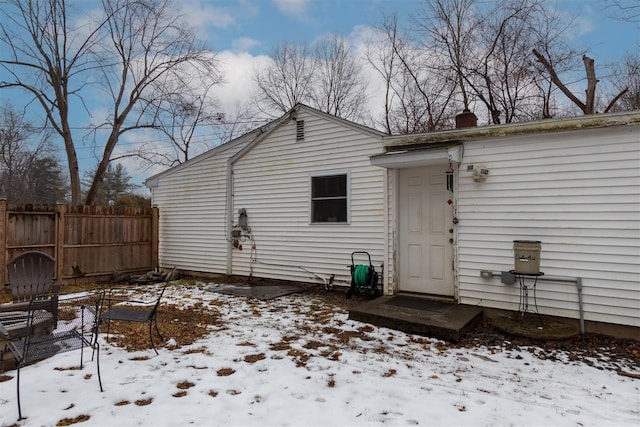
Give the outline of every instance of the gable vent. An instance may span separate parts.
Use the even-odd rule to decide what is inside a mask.
[[[296,123],[296,141],[304,141],[305,137],[305,126],[304,120],[297,120]]]

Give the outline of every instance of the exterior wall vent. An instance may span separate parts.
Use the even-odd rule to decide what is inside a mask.
[[[305,139],[305,125],[304,120],[297,120],[296,123],[296,141],[304,141]]]

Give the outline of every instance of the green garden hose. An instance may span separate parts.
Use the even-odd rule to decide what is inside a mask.
[[[353,276],[354,284],[358,287],[365,287],[369,285],[369,266],[363,265],[356,265],[354,269]]]

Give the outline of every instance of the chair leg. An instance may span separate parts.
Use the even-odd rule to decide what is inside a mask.
[[[164,339],[161,334],[158,328],[157,320],[157,316],[154,316],[154,320],[155,326],[156,331],[162,342]]]
[[[107,328],[105,341],[108,345],[109,341],[109,337],[110,323],[110,319],[108,319],[106,320]],[[96,337],[96,341],[97,343],[97,339]]]
[[[96,352],[96,348],[99,344],[98,343],[98,338],[99,330],[97,330],[95,336],[95,340],[92,344],[92,352],[91,359],[92,363],[94,361],[94,357]]]
[[[104,392],[101,379],[100,368],[100,350],[99,345],[96,340],[96,346],[95,350],[96,354],[96,360],[97,372],[100,389],[101,392]]]
[[[18,362],[17,371],[16,381],[17,387],[17,400],[19,416],[18,421],[20,421],[24,419],[22,416],[21,409],[20,388],[20,365]]]
[[[149,323],[149,334],[150,340],[152,347],[156,354],[157,355],[159,354],[155,346],[154,341],[152,335],[152,325],[150,321]]]

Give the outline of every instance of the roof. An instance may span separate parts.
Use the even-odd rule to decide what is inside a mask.
[[[200,161],[207,159],[229,148],[245,143],[245,146],[232,156],[232,161],[235,161],[251,150],[254,146],[264,139],[278,128],[289,119],[294,119],[299,111],[305,111],[305,112],[351,128],[362,133],[366,133],[381,139],[387,134],[374,129],[321,111],[300,103],[298,103],[291,109],[280,117],[269,122],[264,125],[223,144],[217,146],[185,162],[150,177],[145,182],[146,187],[152,187],[156,186],[159,178],[166,176]]]
[[[271,123],[266,124],[227,142],[214,147],[205,152],[182,163],[165,170],[150,177],[145,180],[144,183],[149,188],[156,186],[159,178],[169,175],[199,162],[207,159],[229,149],[247,142],[265,132],[265,129],[269,127]]]
[[[583,116],[567,118],[549,119],[528,122],[486,126],[451,130],[399,136],[386,136],[383,141],[385,148],[389,151],[406,148],[412,146],[459,143],[472,140],[482,140],[491,138],[551,133],[617,126],[634,125],[640,125],[640,110],[634,111]]]

